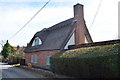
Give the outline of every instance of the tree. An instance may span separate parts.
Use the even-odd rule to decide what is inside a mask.
[[[9,55],[10,54],[14,51],[13,50],[12,46],[9,44],[8,39],[6,43],[3,47],[2,54],[2,55],[4,58],[5,60]]]

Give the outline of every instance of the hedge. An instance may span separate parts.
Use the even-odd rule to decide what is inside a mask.
[[[8,60],[8,64],[12,65],[13,64],[19,64],[20,63],[20,59],[16,57],[12,58]]]
[[[120,44],[113,44],[115,45],[99,46],[86,48],[82,48],[78,49],[70,50],[63,52],[61,52],[52,56],[50,61],[51,65],[51,70],[55,73],[65,75],[76,77],[85,78],[115,78],[119,77],[120,71],[119,69],[120,65],[120,56],[119,58],[120,50]]]

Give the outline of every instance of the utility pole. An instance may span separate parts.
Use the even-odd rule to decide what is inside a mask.
[[[2,47],[3,50],[3,39],[0,43],[0,44]]]
[[[1,39],[0,44],[3,50],[4,45],[6,42],[6,40],[2,40]]]
[[[120,39],[120,34],[118,34],[118,39]]]

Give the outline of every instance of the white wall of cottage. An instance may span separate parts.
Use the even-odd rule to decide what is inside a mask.
[[[74,33],[73,34],[64,48],[64,49],[68,49],[69,44],[70,45],[74,45],[75,44]]]
[[[85,35],[85,43],[88,43],[88,41]]]

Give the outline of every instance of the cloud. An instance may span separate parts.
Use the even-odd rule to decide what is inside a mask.
[[[1,0],[1,2],[45,2],[49,0],[47,0]],[[52,0],[52,2],[73,2],[75,0]]]
[[[40,31],[41,29],[51,27],[51,26],[60,22],[66,19],[73,17],[73,12],[71,8],[67,7],[59,7],[57,8],[53,7],[49,7],[51,8],[46,8],[41,11],[25,28],[19,33],[14,37],[11,39],[10,40],[10,41],[12,44],[13,45],[23,44],[26,45],[37,31]],[[2,15],[0,19],[0,26],[4,26],[2,27],[1,27],[0,31],[0,35],[1,39],[6,40],[8,39],[14,34],[29,20],[30,20],[31,17],[40,9],[39,7],[35,8],[34,9],[30,7],[25,5],[26,6],[22,5],[22,7],[18,7],[19,6],[19,4],[16,9],[16,5],[12,5],[14,6],[2,6],[2,9],[0,9],[1,11],[0,15]],[[3,9],[4,7],[4,10],[1,10]],[[64,14],[68,14],[68,15],[66,15]],[[67,13],[71,13],[69,14]]]
[[[92,35],[94,40],[97,41],[101,41],[115,39],[115,38],[118,33],[118,5],[117,7],[118,3],[118,2],[113,0],[108,2],[107,0],[106,1],[104,0],[102,3],[101,7],[94,23],[91,30],[90,31]]]

